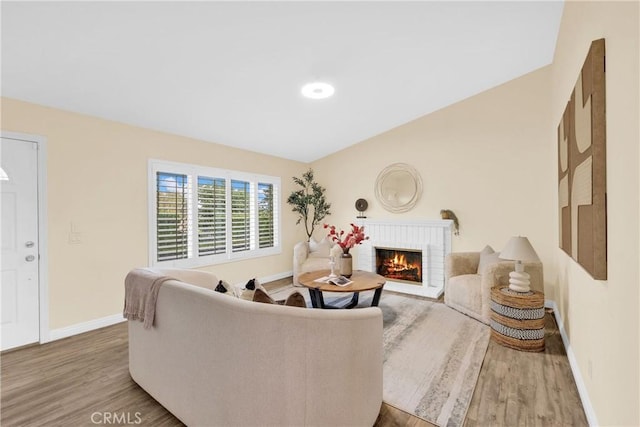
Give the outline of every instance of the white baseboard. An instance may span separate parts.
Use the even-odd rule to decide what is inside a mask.
[[[111,325],[125,321],[122,313],[109,316],[80,323],[66,327],[52,330],[49,331],[49,341],[54,341],[60,339],[65,338]]]
[[[545,307],[550,308],[553,310],[557,325],[563,342],[578,391],[585,413],[588,422],[590,426],[598,426],[596,415],[592,405],[581,373],[578,366],[577,360],[574,354],[564,327],[564,323],[562,317],[555,301],[551,300],[545,300]]]

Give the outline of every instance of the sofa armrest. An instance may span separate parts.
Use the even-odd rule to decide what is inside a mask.
[[[309,242],[298,242],[294,247],[294,263],[300,265],[308,258],[309,252]]]
[[[489,296],[491,288],[497,286],[508,286],[509,282],[509,273],[515,270],[515,263],[512,261],[499,261],[486,266],[482,275],[482,283],[483,291],[487,291]]]
[[[302,264],[306,261],[309,255],[309,243],[305,241],[299,242],[294,246],[293,257],[293,285],[299,286],[298,278],[301,273],[301,268]]]
[[[451,277],[468,274],[476,274],[478,268],[480,257],[480,252],[455,252],[447,255],[445,259],[445,273],[447,280]]]

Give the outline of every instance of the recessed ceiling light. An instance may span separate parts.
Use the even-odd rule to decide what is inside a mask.
[[[335,91],[334,87],[328,83],[322,82],[313,82],[304,85],[301,90],[302,95],[307,98],[314,99],[322,99],[327,98],[333,95]]]

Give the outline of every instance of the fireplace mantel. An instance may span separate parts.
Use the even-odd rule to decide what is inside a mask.
[[[422,285],[408,284],[387,279],[384,289],[434,298],[439,298],[444,291],[445,273],[444,268],[445,256],[451,252],[451,244],[452,220],[376,220],[362,219],[357,221],[358,225],[365,225],[365,234],[370,237],[358,247],[356,264],[356,268],[361,270],[375,272],[376,268],[375,257],[375,247],[422,250],[423,255],[423,280]]]

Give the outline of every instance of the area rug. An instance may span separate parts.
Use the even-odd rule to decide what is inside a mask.
[[[384,328],[383,333],[384,357],[383,372],[383,401],[388,404],[439,426],[461,426],[465,418],[489,342],[490,332],[489,327],[440,303],[418,298],[384,291],[379,305],[383,313]],[[292,290],[292,286],[277,290],[277,296],[287,296]],[[361,306],[369,305],[371,297],[363,292]],[[295,288],[308,298],[308,292],[303,288]]]

